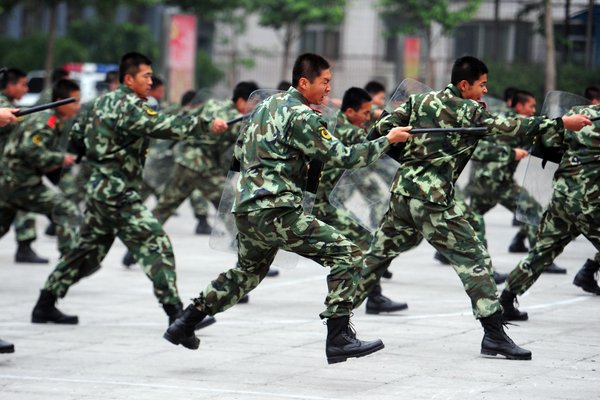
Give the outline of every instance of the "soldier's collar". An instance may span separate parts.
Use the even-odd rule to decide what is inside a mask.
[[[11,103],[13,102],[13,99],[8,96],[5,92],[1,91],[0,92],[0,97],[4,98],[6,100]]]
[[[290,87],[287,92],[292,96],[296,98],[302,102],[304,104],[308,106],[309,104],[308,100],[296,89],[294,87]]]
[[[451,91],[455,96],[463,98],[462,97],[462,95],[459,89],[453,84],[449,84],[447,87],[447,89]]]

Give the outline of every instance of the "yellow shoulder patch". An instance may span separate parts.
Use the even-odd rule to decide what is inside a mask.
[[[149,107],[145,107],[145,113],[146,111],[147,115],[151,116],[155,116],[159,113],[158,112],[154,110]]]
[[[319,131],[321,135],[324,139],[329,140],[332,138],[331,134],[329,133],[325,127],[321,126],[319,129]]]
[[[43,141],[42,137],[38,134],[36,134],[32,136],[32,143],[36,145],[40,145]]]

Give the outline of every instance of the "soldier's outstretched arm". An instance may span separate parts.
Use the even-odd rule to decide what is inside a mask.
[[[482,162],[491,162],[491,161],[503,163],[508,163],[515,160],[515,151],[507,144],[497,142],[490,138],[485,138],[480,140],[471,158],[472,160]]]

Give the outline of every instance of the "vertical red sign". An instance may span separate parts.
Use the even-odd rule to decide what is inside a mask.
[[[186,90],[194,89],[195,85],[196,50],[197,46],[197,20],[195,16],[189,15],[178,14],[170,16],[170,28],[168,44],[169,102],[178,102],[182,95]]]

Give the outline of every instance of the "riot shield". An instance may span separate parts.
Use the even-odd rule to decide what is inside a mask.
[[[210,247],[217,250],[237,253],[237,229],[232,211],[233,206],[236,194],[236,187],[239,176],[239,172],[234,168],[230,169],[222,195],[216,220],[213,224],[212,232],[209,241]],[[277,90],[258,90],[253,93],[248,100],[248,106],[245,114],[247,117],[242,119],[241,123],[240,134],[241,137],[245,134],[255,106],[273,95],[282,92]],[[320,171],[317,163],[312,163],[308,174],[318,178],[309,179],[313,184],[311,190],[306,190],[304,194],[302,208],[308,213],[312,212],[312,207],[314,203],[316,190],[315,179],[317,184]],[[282,250],[279,250],[272,265],[283,268],[292,268],[297,265],[299,258],[297,254]],[[328,129],[335,129],[336,117],[335,110],[324,106],[320,106],[316,108],[322,113],[324,118],[328,124]]]
[[[348,170],[344,173],[332,191],[329,197],[330,203],[336,207],[344,209],[362,226],[372,232],[377,228],[388,207],[390,196],[390,188],[398,166],[398,162],[390,156],[385,155],[376,162],[364,168]],[[429,92],[433,90],[424,84],[412,79],[405,79],[397,88],[384,108],[383,116],[391,112],[400,105],[408,100],[410,95]],[[374,135],[370,135],[372,140]]]
[[[544,148],[542,141],[538,136],[535,142],[534,147],[527,161],[518,199],[516,217],[519,221],[536,226],[540,223],[543,212],[551,200],[553,190],[552,185],[553,177],[558,167],[562,154],[553,149]],[[540,114],[553,118],[557,118],[562,116],[574,106],[591,104],[586,98],[565,91],[552,91],[547,94]],[[532,207],[532,199],[542,207]]]

